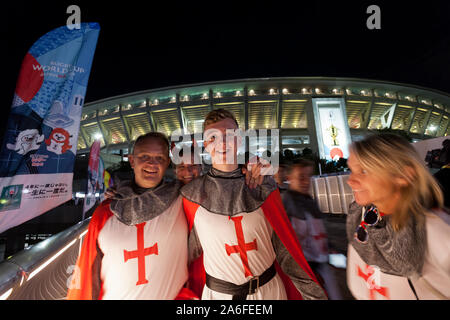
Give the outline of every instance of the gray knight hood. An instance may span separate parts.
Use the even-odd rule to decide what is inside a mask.
[[[225,172],[212,168],[208,173],[203,176],[199,177],[183,187],[182,186],[181,193],[187,200],[198,204],[209,211],[213,213],[231,216],[244,212],[251,212],[257,210],[277,187],[276,183],[272,176],[265,176],[262,184],[254,189],[249,189],[245,182],[245,175],[243,175],[240,167],[232,172]]]
[[[163,213],[178,197],[181,185],[180,185],[179,181],[167,182],[164,180],[156,187],[147,189],[137,186],[134,180],[126,181],[121,182],[114,190],[116,193],[110,204],[110,209],[117,218],[118,220],[127,225],[135,225],[152,219]]]

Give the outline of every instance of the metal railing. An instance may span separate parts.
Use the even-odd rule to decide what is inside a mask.
[[[313,177],[311,183],[311,193],[317,202],[321,211],[325,213],[334,214],[347,214],[349,206],[354,199],[353,193],[350,187],[347,183],[349,176],[349,172],[344,172],[340,173],[336,173],[317,176]]]
[[[79,253],[82,238],[86,234],[90,218],[88,218],[65,230],[19,252],[4,261],[0,262],[0,300],[11,299],[25,300],[30,299],[64,299],[66,293],[68,288],[67,283],[70,276]],[[76,246],[77,242],[80,246]]]

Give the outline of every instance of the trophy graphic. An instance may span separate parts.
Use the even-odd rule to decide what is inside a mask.
[[[19,186],[17,185],[13,186],[12,185],[10,189],[9,190],[9,194],[8,192],[9,198],[9,200],[11,200],[18,194],[19,190]]]
[[[334,146],[338,146],[339,144],[339,142],[337,138],[339,129],[333,125],[333,117],[334,115],[332,111],[331,110],[329,114],[331,126],[326,130],[330,132],[330,136],[332,140],[332,145]]]
[[[22,191],[23,185],[9,185],[11,186],[7,186],[3,187],[3,189],[1,193],[0,202],[0,211],[4,211],[16,209],[20,208],[21,199],[22,195]]]

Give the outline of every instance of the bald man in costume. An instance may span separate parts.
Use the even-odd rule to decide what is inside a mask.
[[[162,133],[149,133],[138,138],[135,143],[132,155],[128,157],[134,172],[134,179],[119,184],[113,197],[103,202],[95,211],[90,222],[88,232],[85,237],[73,279],[73,284],[68,293],[68,299],[113,299],[117,300],[189,298],[196,296],[183,287],[188,278],[187,261],[187,227],[179,190],[180,186],[179,182],[168,183],[164,181],[163,176],[170,163],[169,152],[169,142]]]

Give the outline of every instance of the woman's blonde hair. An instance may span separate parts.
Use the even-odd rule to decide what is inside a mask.
[[[405,138],[392,134],[377,134],[353,143],[350,148],[352,152],[359,162],[362,168],[370,172],[375,172],[391,180],[397,178],[401,178],[407,181],[407,185],[398,186],[396,183],[394,187],[400,192],[400,201],[398,201],[396,210],[392,217],[391,223],[395,231],[400,230],[406,223],[409,218],[413,216],[419,221],[423,220],[426,212],[431,209],[443,207],[443,197],[442,192],[438,184],[424,165],[415,149]]]

